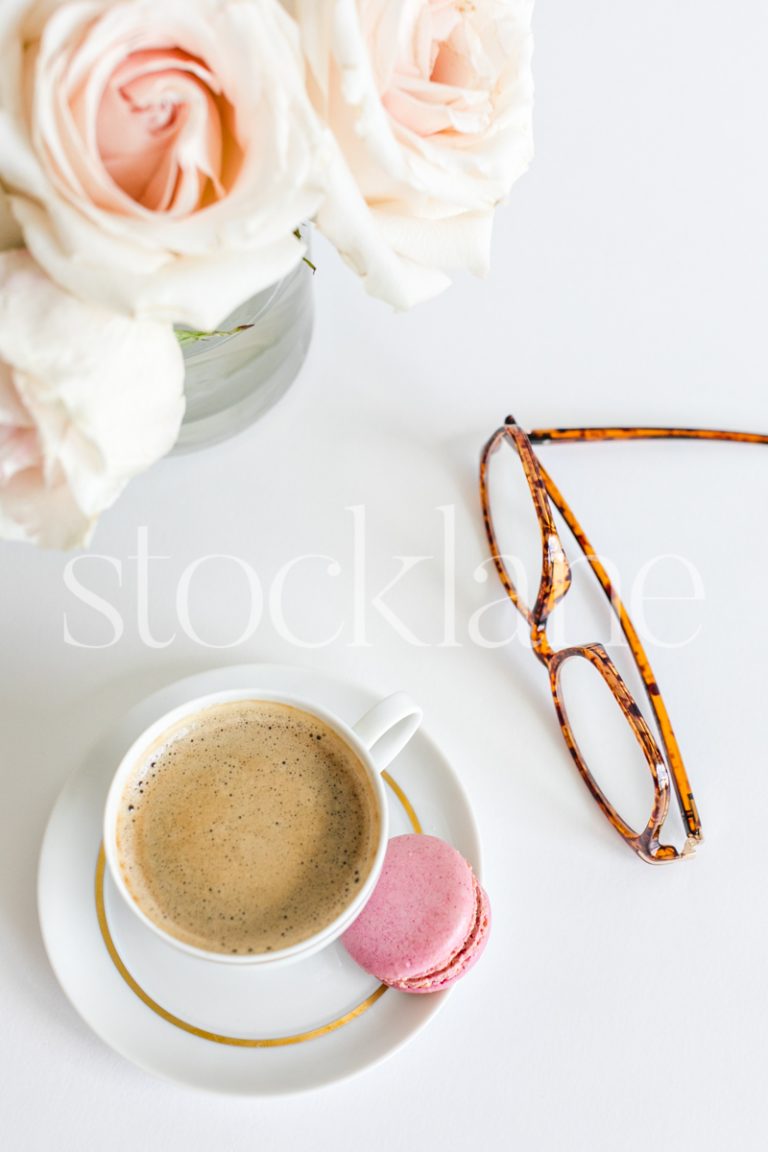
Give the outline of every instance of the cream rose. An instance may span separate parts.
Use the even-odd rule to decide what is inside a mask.
[[[116,499],[129,479],[167,452],[175,440],[183,413],[183,357],[171,327],[152,321],[131,319],[82,302],[54,285],[23,249],[0,254],[0,536],[64,549],[86,543],[99,513]]]
[[[0,0],[0,183],[5,184],[28,248],[53,279],[77,295],[125,311],[206,329],[216,327],[238,304],[286,274],[300,259],[305,248],[293,234],[299,224],[314,213],[322,192],[320,171],[323,135],[306,95],[303,63],[296,26],[276,0]]]
[[[450,283],[445,269],[460,267],[479,273],[487,271],[493,210],[528,165],[532,155],[531,0],[295,0],[289,6],[297,16],[312,77],[311,93],[318,112],[331,128],[338,147],[327,198],[317,214],[317,224],[364,279],[368,291],[403,307],[433,295]]]

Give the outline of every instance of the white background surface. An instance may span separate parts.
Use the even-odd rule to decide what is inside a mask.
[[[493,273],[484,284],[463,280],[441,298],[404,317],[367,298],[330,250],[317,243],[317,336],[299,384],[261,424],[225,447],[156,466],[104,518],[91,549],[123,563],[122,587],[106,561],[82,560],[81,578],[121,609],[126,629],[118,644],[94,651],[64,643],[64,613],[74,637],[91,644],[110,639],[110,628],[65,590],[63,556],[7,545],[0,548],[3,828],[0,876],[0,1125],[9,1150],[383,1148],[606,1149],[764,1147],[768,937],[762,836],[768,793],[764,749],[768,455],[763,449],[671,444],[542,449],[597,546],[615,559],[628,585],[651,557],[675,551],[697,566],[706,592],[700,603],[648,607],[664,636],[698,635],[682,648],[649,647],[693,780],[708,840],[692,863],[651,870],[623,848],[577,779],[555,723],[542,672],[519,644],[483,650],[466,639],[469,616],[498,594],[472,577],[485,555],[475,492],[479,446],[511,408],[523,426],[626,421],[768,429],[766,386],[766,7],[756,0],[731,6],[691,0],[628,5],[603,2],[541,4],[536,17],[537,159],[498,219]],[[321,1093],[275,1102],[220,1099],[151,1079],[97,1042],[66,1002],[48,968],[35,917],[35,868],[46,817],[63,783],[98,730],[151,690],[215,663],[299,662],[361,679],[382,691],[404,687],[423,703],[427,725],[462,774],[480,826],[496,926],[486,957],[427,1031],[384,1066]],[[335,642],[310,650],[291,646],[265,619],[248,642],[216,651],[185,637],[174,612],[175,588],[187,564],[206,553],[236,554],[251,563],[265,587],[288,559],[327,552],[342,568],[333,578],[320,560],[298,568],[286,583],[285,615],[297,633],[319,641],[343,627]],[[369,599],[396,575],[399,555],[430,555],[386,601],[425,643],[415,648],[370,608],[367,648],[353,642],[351,505],[366,505]],[[232,564],[212,562],[198,573],[190,602],[193,623],[207,643],[231,644],[247,623],[245,585]],[[455,505],[457,522],[456,647],[442,647],[443,505]],[[145,526],[153,554],[150,619],[158,649],[142,645],[137,628],[136,530]],[[682,594],[679,568],[658,567],[654,594]]]

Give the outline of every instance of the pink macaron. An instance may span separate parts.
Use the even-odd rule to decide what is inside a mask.
[[[489,901],[467,861],[448,843],[430,835],[408,834],[390,839],[380,879],[365,908],[341,939],[352,958],[383,983],[410,993],[425,993],[445,990],[470,970],[482,954],[489,936],[491,918]]]

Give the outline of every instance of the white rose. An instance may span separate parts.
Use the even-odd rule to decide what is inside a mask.
[[[11,194],[13,210],[34,257],[57,282],[79,296],[121,310],[210,330],[247,298],[285,275],[300,259],[305,248],[292,232],[315,211],[322,192],[319,174],[323,135],[306,95],[297,27],[276,0],[0,0],[0,180]]]
[[[100,512],[115,500],[130,478],[168,451],[175,441],[183,412],[183,357],[171,327],[148,320],[134,320],[82,302],[54,285],[23,249],[0,254],[0,536],[66,549],[86,542]]]
[[[450,282],[444,269],[461,267],[482,275],[488,268],[492,211],[529,164],[532,154],[531,0],[297,0],[289,6],[296,13],[312,78],[311,94],[319,114],[329,124],[339,148],[326,199],[315,222],[365,280],[366,289],[402,308],[435,294]]]

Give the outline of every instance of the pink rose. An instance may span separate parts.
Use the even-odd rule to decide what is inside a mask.
[[[0,0],[0,183],[5,185],[27,246],[53,279],[74,293],[124,311],[212,329],[241,302],[288,273],[305,251],[293,230],[314,213],[323,190],[319,170],[322,133],[305,93],[304,68],[296,26],[276,0]]]
[[[404,307],[439,292],[450,282],[445,269],[460,267],[479,273],[487,271],[493,210],[528,165],[532,155],[531,0],[297,0],[293,4],[312,77],[311,91],[316,109],[334,134],[338,148],[326,198],[317,215],[317,224],[364,279],[368,291]]]
[[[54,284],[23,249],[0,254],[0,536],[66,549],[87,542],[99,513],[116,499],[129,479],[167,452],[175,441],[183,413],[183,357],[171,326],[147,320],[135,320],[80,301]]]

